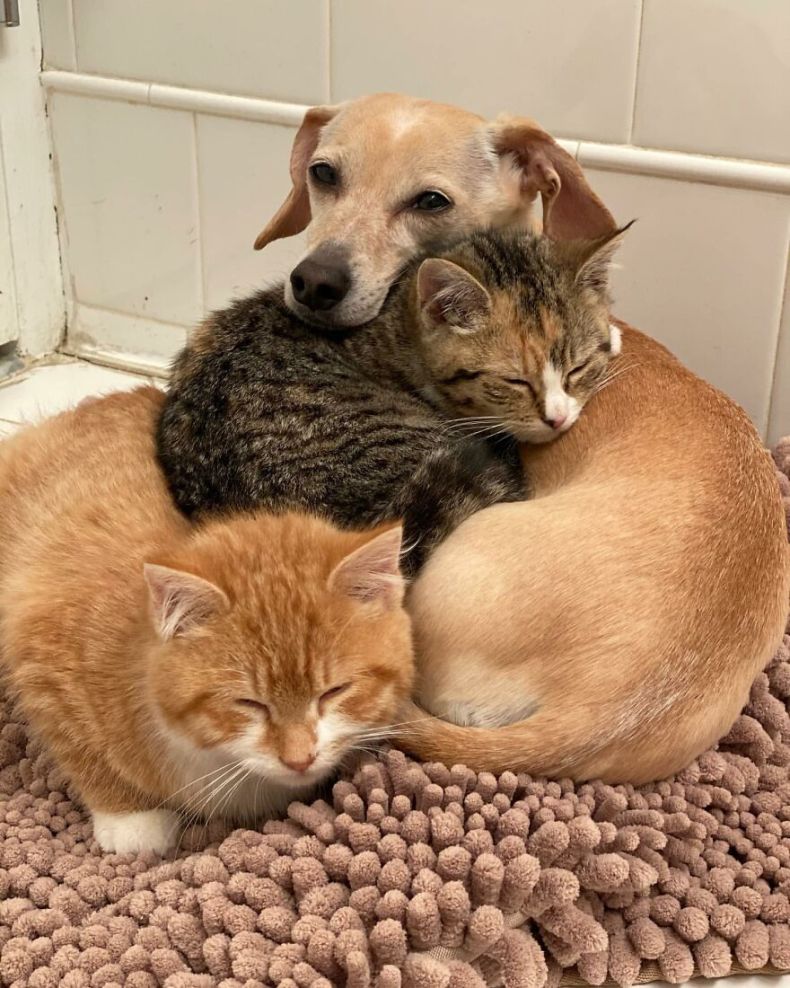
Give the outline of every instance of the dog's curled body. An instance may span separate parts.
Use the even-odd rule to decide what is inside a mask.
[[[555,442],[522,450],[536,494],[528,503],[491,507],[468,520],[437,550],[411,591],[410,604],[419,661],[419,699],[436,716],[405,727],[402,743],[421,758],[496,772],[505,770],[640,784],[678,772],[725,734],[747,701],[751,684],[778,648],[787,619],[790,569],[786,523],[774,466],[746,414],[731,400],[684,368],[663,346],[621,323],[623,343],[611,384],[592,399],[575,427]]]

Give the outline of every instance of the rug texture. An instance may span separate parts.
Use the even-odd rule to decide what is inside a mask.
[[[739,970],[790,970],[790,636],[753,687],[749,703],[726,738],[673,779],[642,788],[471,773],[462,766],[418,765],[395,750],[380,754],[334,785],[332,803],[292,804],[287,820],[229,834],[188,832],[178,854],[166,859],[100,854],[83,809],[7,703],[0,705],[0,983],[13,988],[155,988],[257,988],[275,985],[287,988],[480,988],[491,985],[525,988],[611,981],[624,986],[655,976],[677,984],[696,974],[714,978]],[[774,453],[790,518],[790,439]]]

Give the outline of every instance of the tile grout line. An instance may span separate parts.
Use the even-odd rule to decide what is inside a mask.
[[[333,98],[332,59],[332,0],[325,0],[325,20],[327,36],[326,63],[326,76],[325,80],[326,90],[326,99],[331,103]]]
[[[779,310],[778,324],[774,349],[770,388],[768,398],[766,419],[764,433],[767,437],[771,427],[774,410],[774,402],[778,385],[779,369],[779,354],[782,342],[782,332],[785,315],[790,312],[790,229],[789,227],[786,254],[786,267],[782,298]]]
[[[633,139],[636,119],[638,94],[639,72],[642,48],[643,33],[645,10],[645,6],[648,0],[640,0],[639,20],[637,33],[636,56],[634,70],[633,99],[631,110],[631,117],[628,134],[628,144],[633,146]]]
[[[198,146],[198,113],[192,113],[192,139],[194,163],[193,174],[195,187],[194,191],[195,199],[195,232],[198,258],[199,306],[202,319],[206,314],[206,269],[202,231],[200,176],[200,168]]]
[[[20,334],[21,319],[20,306],[17,288],[17,274],[16,270],[17,264],[10,227],[6,227],[6,234],[7,246],[10,262],[10,269],[12,281],[11,289],[13,293],[13,308],[17,338]],[[0,124],[0,181],[2,185],[0,192],[6,217],[11,216],[11,205],[9,199],[8,183],[6,179],[7,171],[5,161],[5,147],[2,137],[2,129]]]
[[[194,328],[194,321],[187,323],[180,323],[173,321],[164,320],[147,314],[142,316],[138,313],[115,308],[105,305],[97,305],[79,300],[75,299],[75,308],[82,308],[91,311],[97,311],[119,316],[132,320],[138,320],[153,323],[170,329],[183,330],[187,331]]]
[[[74,0],[67,0],[68,6],[69,25],[71,34],[70,42],[71,41],[73,61],[76,70],[79,69],[77,41],[76,23],[74,5]]]

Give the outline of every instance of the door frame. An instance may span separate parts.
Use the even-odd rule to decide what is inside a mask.
[[[6,204],[10,263],[3,266],[13,272],[17,330],[17,352],[24,357],[38,356],[55,350],[64,336],[66,315],[58,235],[55,185],[44,88],[40,84],[42,53],[38,3],[30,2],[20,5],[20,26],[0,26],[0,150],[4,188],[0,188]]]

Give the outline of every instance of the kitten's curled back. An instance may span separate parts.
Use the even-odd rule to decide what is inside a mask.
[[[25,714],[48,744],[94,817],[95,835],[104,851],[163,851],[174,842],[179,811],[198,817],[214,814],[251,821],[309,793],[349,751],[383,735],[413,684],[410,623],[402,607],[404,586],[399,567],[401,528],[389,524],[367,532],[342,532],[323,520],[293,513],[276,516],[260,512],[221,518],[194,529],[173,505],[154,455],[154,428],[165,397],[154,388],[94,400],[18,435],[0,446],[0,646],[7,676]]]

